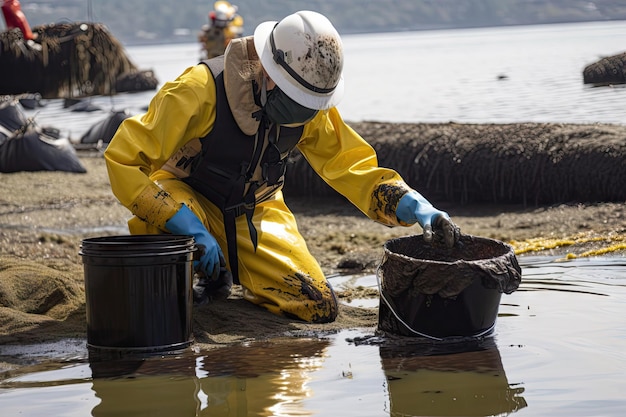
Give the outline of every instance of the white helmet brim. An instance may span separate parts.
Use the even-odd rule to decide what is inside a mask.
[[[325,110],[336,106],[340,101],[343,96],[344,90],[344,82],[343,75],[341,75],[337,84],[331,93],[320,93],[312,91],[304,87],[287,72],[282,66],[275,62],[270,43],[270,36],[277,23],[276,21],[268,21],[258,25],[254,32],[254,43],[257,53],[264,68],[270,77],[284,93],[299,104],[310,109],[321,110]]]

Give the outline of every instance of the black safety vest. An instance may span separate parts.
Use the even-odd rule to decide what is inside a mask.
[[[252,222],[252,217],[256,203],[256,191],[262,186],[266,185],[270,188],[262,194],[267,199],[282,188],[288,155],[295,147],[302,137],[303,127],[289,128],[268,123],[262,116],[256,135],[247,135],[239,128],[230,109],[226,94],[223,75],[224,57],[220,56],[201,62],[208,66],[214,78],[216,87],[216,118],[213,128],[205,137],[201,138],[201,153],[192,160],[190,175],[183,180],[222,210],[229,254],[229,262],[235,283],[239,283],[237,260],[236,224],[235,219],[242,215],[246,215],[251,238],[255,249],[257,244],[256,228]],[[263,178],[259,181],[252,181],[252,175],[260,165]]]

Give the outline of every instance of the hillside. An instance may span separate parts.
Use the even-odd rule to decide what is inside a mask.
[[[244,20],[246,34],[251,34],[258,23],[267,20],[276,20],[295,11],[305,9],[318,11],[328,16],[342,34],[354,33],[517,25],[616,20],[626,20],[626,2],[618,0],[465,0],[379,0],[374,2],[355,0],[234,0]],[[173,2],[166,0],[110,0],[98,2],[87,0],[50,0],[34,1],[22,0],[22,6],[31,26],[68,21],[93,21],[105,24],[117,38],[125,44],[179,42],[195,41],[198,32],[207,19],[207,15],[213,6],[213,1],[183,0]],[[4,20],[0,28],[4,29]]]

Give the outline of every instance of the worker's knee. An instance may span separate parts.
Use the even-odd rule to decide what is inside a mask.
[[[338,314],[338,305],[336,297],[332,289],[329,288],[329,293],[325,294],[319,299],[306,299],[289,301],[280,306],[281,312],[284,316],[296,318],[311,323],[326,323],[333,322],[336,318]]]
[[[244,287],[244,299],[264,307],[272,313],[312,323],[326,323],[333,322],[338,314],[338,304],[336,296],[331,286],[326,280],[315,282],[303,277],[297,278],[289,277],[288,281],[293,281],[288,287],[280,289],[269,286],[263,288],[262,293],[254,293]]]

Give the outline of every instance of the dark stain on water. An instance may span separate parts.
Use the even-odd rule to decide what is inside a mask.
[[[624,372],[626,344],[623,315],[626,304],[626,258],[609,258],[568,261],[542,257],[520,259],[524,278],[518,291],[503,296],[494,336],[456,344],[438,345],[414,338],[382,338],[372,329],[355,329],[303,338],[295,336],[248,342],[205,352],[193,348],[169,354],[111,359],[91,355],[80,341],[71,342],[53,356],[55,346],[21,347],[16,350],[0,345],[0,360],[8,361],[21,354],[30,357],[51,357],[55,359],[0,374],[0,407],[2,415],[55,416],[92,415],[96,417],[119,415],[207,416],[272,415],[347,415],[370,416],[427,415],[449,416],[462,415],[487,416],[494,415],[621,416],[626,408]]]

